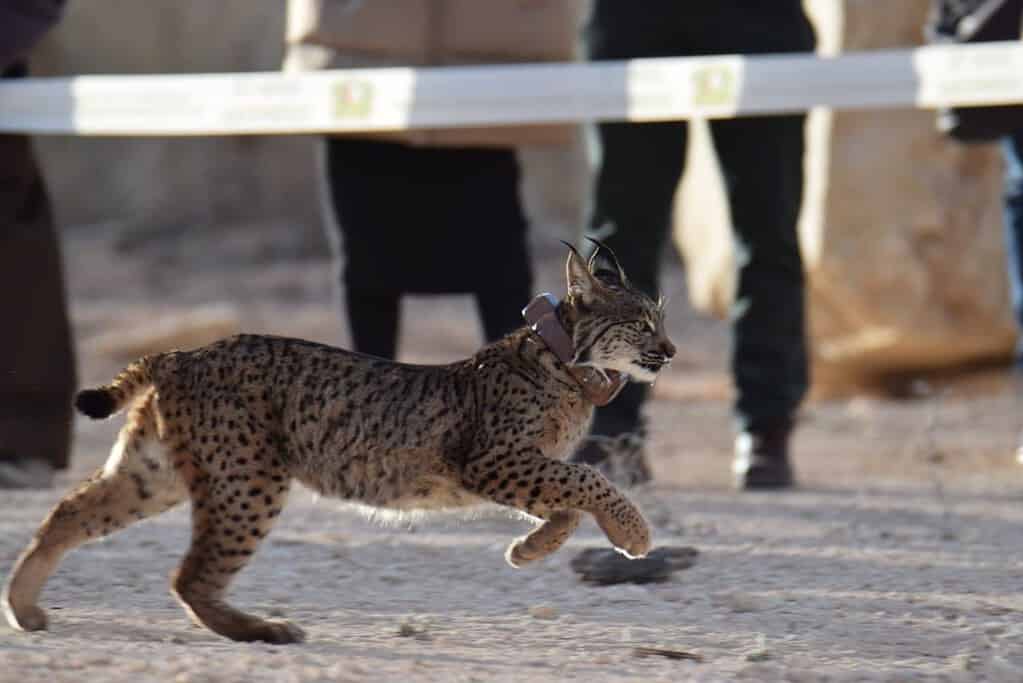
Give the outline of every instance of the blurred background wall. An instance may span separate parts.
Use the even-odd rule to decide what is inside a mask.
[[[143,230],[252,221],[286,222],[298,229],[309,230],[311,239],[319,239],[315,176],[311,158],[313,141],[305,137],[250,137],[147,139],[40,137],[39,148],[61,222],[66,226],[113,220]],[[280,68],[285,4],[274,0],[149,0],[139,3],[110,0],[68,3],[67,16],[39,50],[31,63],[36,74],[167,73],[271,70]]]
[[[1008,311],[1000,221],[1000,160],[994,148],[956,146],[935,134],[930,111],[814,112],[809,127],[807,198],[801,228],[810,279],[810,304],[817,378],[840,382],[891,371],[954,366],[1008,355],[1015,337]],[[68,229],[92,223],[117,223],[128,240],[248,223],[274,226],[311,255],[327,253],[321,230],[315,137],[267,137],[140,139],[44,137],[38,143],[61,223]],[[277,70],[281,62],[285,2],[278,0],[150,0],[144,3],[94,0],[70,3],[66,18],[34,57],[36,74],[157,73]],[[731,295],[731,245],[716,167],[703,129],[697,123],[686,178],[677,207],[676,241],[686,261],[690,295],[700,309],[723,315]],[[805,0],[818,28],[821,53],[918,45],[928,0],[879,3],[874,0]],[[583,218],[589,169],[582,143],[566,149],[524,149],[524,192],[540,245],[571,237]]]

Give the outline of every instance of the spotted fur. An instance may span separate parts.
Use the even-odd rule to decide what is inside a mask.
[[[81,411],[98,419],[126,407],[130,412],[106,465],[57,504],[17,562],[0,601],[9,623],[23,631],[46,628],[46,616],[36,603],[44,583],[67,551],[191,499],[193,528],[191,546],[172,578],[172,590],[195,622],[229,638],[283,643],[301,640],[303,631],[290,623],[257,618],[229,606],[223,599],[231,579],[249,560],[280,514],[294,479],[320,493],[383,509],[406,511],[464,507],[488,501],[521,510],[540,522],[530,534],[511,543],[505,558],[517,567],[544,557],[562,545],[586,513],[592,514],[615,548],[632,557],[645,555],[651,544],[649,529],[639,510],[603,476],[588,466],[562,462],[586,429],[594,410],[565,366],[529,328],[523,328],[463,361],[438,367],[395,363],[307,341],[267,336],[241,335],[194,350],[146,357],[130,365],[108,386],[81,392],[76,402]],[[585,265],[573,250],[567,265],[569,295],[557,311],[577,350],[576,362],[649,380],[675,352],[664,331],[660,307],[630,286],[619,269],[601,270],[597,258]]]

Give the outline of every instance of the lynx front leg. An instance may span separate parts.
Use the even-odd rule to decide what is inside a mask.
[[[511,506],[547,521],[532,533],[540,535],[536,542],[548,541],[557,537],[570,518],[551,519],[557,512],[577,510],[591,513],[616,549],[630,557],[641,557],[647,553],[651,544],[649,527],[639,510],[601,474],[586,465],[557,461],[546,457],[537,449],[524,449],[516,452],[488,455],[472,460],[466,467],[464,477],[467,488],[500,504]],[[527,548],[532,548],[530,536],[523,540]],[[513,561],[509,550],[509,562]]]
[[[506,561],[514,567],[520,568],[529,563],[540,559],[558,550],[576,529],[581,521],[581,513],[576,510],[561,510],[553,513],[530,533],[514,541],[508,548],[505,555]]]

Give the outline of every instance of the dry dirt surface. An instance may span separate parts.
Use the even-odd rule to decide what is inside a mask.
[[[168,593],[168,577],[189,542],[188,510],[179,509],[70,554],[43,592],[52,630],[28,635],[0,626],[0,681],[605,681],[1023,681],[1023,474],[1012,459],[1020,425],[1012,387],[1000,370],[963,378],[912,382],[902,399],[873,396],[808,401],[794,448],[801,487],[794,492],[742,494],[729,490],[729,400],[726,325],[693,315],[684,304],[679,270],[669,269],[670,323],[681,357],[658,385],[650,412],[656,484],[634,491],[661,544],[693,545],[700,553],[694,566],[657,585],[597,587],[581,584],[568,564],[581,549],[607,544],[589,521],[561,552],[532,569],[514,570],[501,559],[505,545],[529,524],[493,509],[468,520],[444,517],[389,527],[370,522],[339,503],[297,490],[275,530],[233,586],[232,602],[257,613],[288,617],[306,628],[309,641],[296,647],[233,643],[192,625]],[[217,232],[139,236],[118,225],[79,228],[68,236],[66,253],[84,385],[104,381],[134,353],[167,338],[181,345],[238,328],[346,343],[332,297],[330,265],[289,242],[287,226],[242,226]],[[78,424],[72,467],[50,491],[0,493],[0,579],[62,491],[103,462],[119,420]],[[472,302],[457,298],[407,302],[403,358],[430,363],[471,354],[478,337]],[[541,248],[539,284],[560,293],[560,251]],[[686,660],[650,654],[643,647],[688,653]]]

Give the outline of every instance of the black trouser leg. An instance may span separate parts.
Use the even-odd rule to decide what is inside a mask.
[[[532,263],[528,245],[528,223],[522,207],[519,190],[521,179],[521,170],[514,150],[486,150],[487,181],[476,184],[460,203],[461,208],[455,210],[456,220],[466,224],[476,223],[481,216],[486,216],[486,231],[494,238],[499,238],[502,246],[492,255],[497,259],[489,273],[477,276],[478,285],[473,293],[487,343],[501,338],[524,324],[521,313],[532,297]]]
[[[639,124],[611,123],[598,125],[598,132],[601,148],[601,161],[594,194],[594,209],[587,234],[602,240],[614,251],[630,280],[653,297],[657,295],[660,266],[670,234],[672,202],[684,165],[688,129],[684,122]],[[649,392],[647,385],[629,384],[612,403],[597,410],[591,432],[597,434],[610,435],[637,430],[641,425],[641,409]]]
[[[388,253],[375,238],[378,232],[392,230],[398,219],[389,190],[406,202],[409,189],[405,176],[393,171],[394,180],[388,184],[385,177],[390,170],[387,165],[396,152],[395,147],[376,144],[371,141],[329,138],[325,141],[326,167],[330,202],[335,220],[332,226],[328,220],[328,230],[336,229],[338,233],[327,235],[332,248],[334,260],[339,266],[347,320],[354,350],[388,359],[396,358],[400,321],[400,289],[386,287],[386,275],[372,277],[377,272],[385,272]]]
[[[732,366],[737,392],[735,411],[740,429],[766,430],[791,420],[807,390],[808,378],[804,315],[804,274],[798,239],[797,226],[803,187],[804,115],[743,118],[711,121],[711,135],[721,164],[730,205],[737,252],[737,290],[732,312],[733,330]]]
[[[345,290],[346,309],[353,345],[355,351],[389,359],[396,358],[400,324],[400,295],[356,290],[348,286]]]
[[[531,290],[528,278],[522,287],[509,288],[480,291],[475,293],[476,306],[482,323],[485,338],[487,342],[495,341],[524,325],[521,311],[531,298]]]
[[[1009,286],[1013,311],[1015,315],[1018,330],[1023,333],[1023,128],[1005,137],[1001,142],[1005,167],[1004,178],[1003,211],[1005,244]],[[1021,333],[1014,362],[1023,370],[1023,335]]]
[[[348,315],[356,349],[377,355],[394,356],[399,324],[399,299],[402,294],[474,293],[487,340],[498,339],[522,324],[520,312],[531,297],[532,275],[527,236],[527,224],[519,197],[520,170],[513,149],[425,148],[369,140],[330,138],[326,141],[326,167],[337,232],[331,236],[335,260],[343,265],[341,277],[346,294]],[[466,255],[466,245],[481,245],[480,254]]]
[[[807,380],[803,319],[803,278],[796,237],[796,220],[802,193],[802,116],[716,121],[710,126],[725,175],[740,254],[734,328],[733,370],[739,395],[735,410],[743,427],[792,415],[806,390]],[[726,0],[706,6],[670,0],[596,0],[586,32],[589,55],[592,60],[719,54],[812,51],[815,36],[798,0],[776,0],[768,4]],[[659,260],[668,242],[671,202],[685,156],[684,124],[606,124],[598,127],[604,155],[595,195],[596,211],[590,229],[598,237],[605,222],[615,231],[608,239],[633,281],[650,292],[656,291]],[[605,409],[598,410],[593,431],[614,428],[613,422],[637,421],[646,389],[632,386]],[[678,126],[678,134],[667,132]]]
[[[46,461],[56,468],[66,468],[69,456],[72,418],[72,395],[76,384],[74,352],[68,314],[59,243],[43,181],[27,136],[0,135],[0,319],[6,321],[6,330],[0,337],[0,457],[29,457]]]

